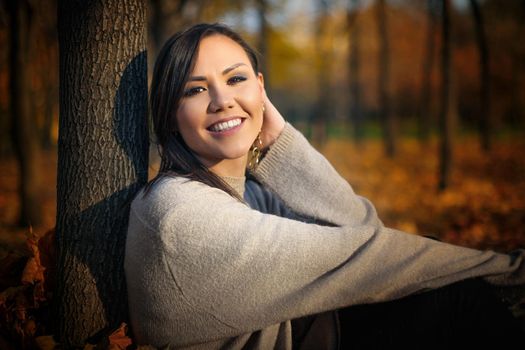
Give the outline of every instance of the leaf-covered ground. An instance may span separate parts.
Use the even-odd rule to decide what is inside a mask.
[[[390,159],[384,156],[382,145],[379,141],[369,141],[358,147],[348,141],[334,140],[328,142],[322,151],[343,176],[351,183],[357,193],[367,197],[375,204],[381,218],[385,224],[411,233],[428,234],[439,237],[443,240],[465,246],[506,251],[525,246],[525,141],[515,139],[498,141],[487,155],[480,150],[476,139],[468,138],[455,142],[450,185],[445,191],[437,192],[438,174],[438,145],[435,141],[423,146],[415,140],[402,140],[395,158]]]
[[[456,143],[454,151],[454,161],[448,190],[437,192],[437,142],[431,142],[424,146],[413,140],[401,140],[396,157],[390,159],[384,156],[381,141],[365,141],[358,147],[348,140],[331,139],[321,150],[341,174],[350,182],[357,193],[368,198],[375,204],[384,224],[412,233],[435,235],[443,240],[465,246],[506,251],[525,246],[525,140],[514,139],[497,142],[489,154],[483,154],[474,139],[465,139]],[[18,172],[14,159],[3,159],[0,163],[0,349],[24,348],[56,349],[57,345],[48,331],[49,310],[54,272],[53,228],[56,214],[56,153],[47,151],[41,158],[42,194],[44,217],[42,224],[31,229],[15,227],[19,205],[16,194],[18,183]],[[100,340],[97,348],[124,349],[131,344],[124,324]],[[94,349],[96,344],[86,344],[85,349]],[[154,175],[154,165],[149,172]]]

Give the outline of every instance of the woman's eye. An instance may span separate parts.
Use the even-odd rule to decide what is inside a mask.
[[[246,80],[246,77],[242,76],[234,76],[227,80],[229,85],[233,85]]]
[[[189,97],[197,94],[201,92],[205,91],[205,88],[201,87],[194,87],[189,89],[188,89],[184,92],[184,96],[187,97]]]

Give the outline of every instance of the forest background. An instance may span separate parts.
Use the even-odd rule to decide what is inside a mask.
[[[456,0],[452,1],[422,0],[284,0],[214,1],[152,0],[148,2],[148,57],[149,77],[158,49],[171,34],[190,24],[204,21],[225,23],[242,33],[259,52],[269,95],[288,121],[300,128],[352,185],[356,192],[371,199],[386,225],[413,233],[433,235],[450,242],[473,247],[506,251],[525,246],[525,43],[525,2],[518,0]],[[29,232],[39,236],[55,226],[56,210],[57,145],[59,112],[57,1],[32,0],[22,2],[26,20],[14,36],[9,0],[4,0],[0,11],[0,260],[11,253],[29,254],[25,243]],[[150,177],[154,175],[158,164],[155,145],[151,144]]]

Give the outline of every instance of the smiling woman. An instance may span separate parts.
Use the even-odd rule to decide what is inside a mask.
[[[321,349],[387,347],[403,345],[418,346],[431,339],[434,346],[448,346],[459,340],[475,342],[506,344],[524,335],[516,320],[493,294],[493,285],[523,285],[525,281],[523,250],[509,255],[460,247],[384,227],[373,206],[368,200],[355,194],[352,188],[291,124],[287,123],[266,95],[255,52],[232,30],[219,24],[199,24],[173,36],[162,49],[155,65],[150,99],[153,124],[160,147],[161,163],[159,173],[133,201],[130,214],[125,261],[131,327],[138,343],[162,347],[194,349]]]
[[[189,78],[176,113],[177,128],[185,142],[198,158],[200,162],[214,173],[221,176],[244,176],[248,152],[250,147],[262,128],[264,90],[262,74],[254,71],[246,52],[234,40],[222,35],[210,35],[200,42],[192,74]]]

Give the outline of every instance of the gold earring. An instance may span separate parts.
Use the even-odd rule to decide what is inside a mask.
[[[262,110],[264,114],[265,111],[265,105],[263,101]]]
[[[263,145],[262,141],[260,137],[260,132],[259,132],[254,142],[250,148],[248,156],[248,161],[247,168],[252,172],[254,172],[259,164],[262,151]]]

